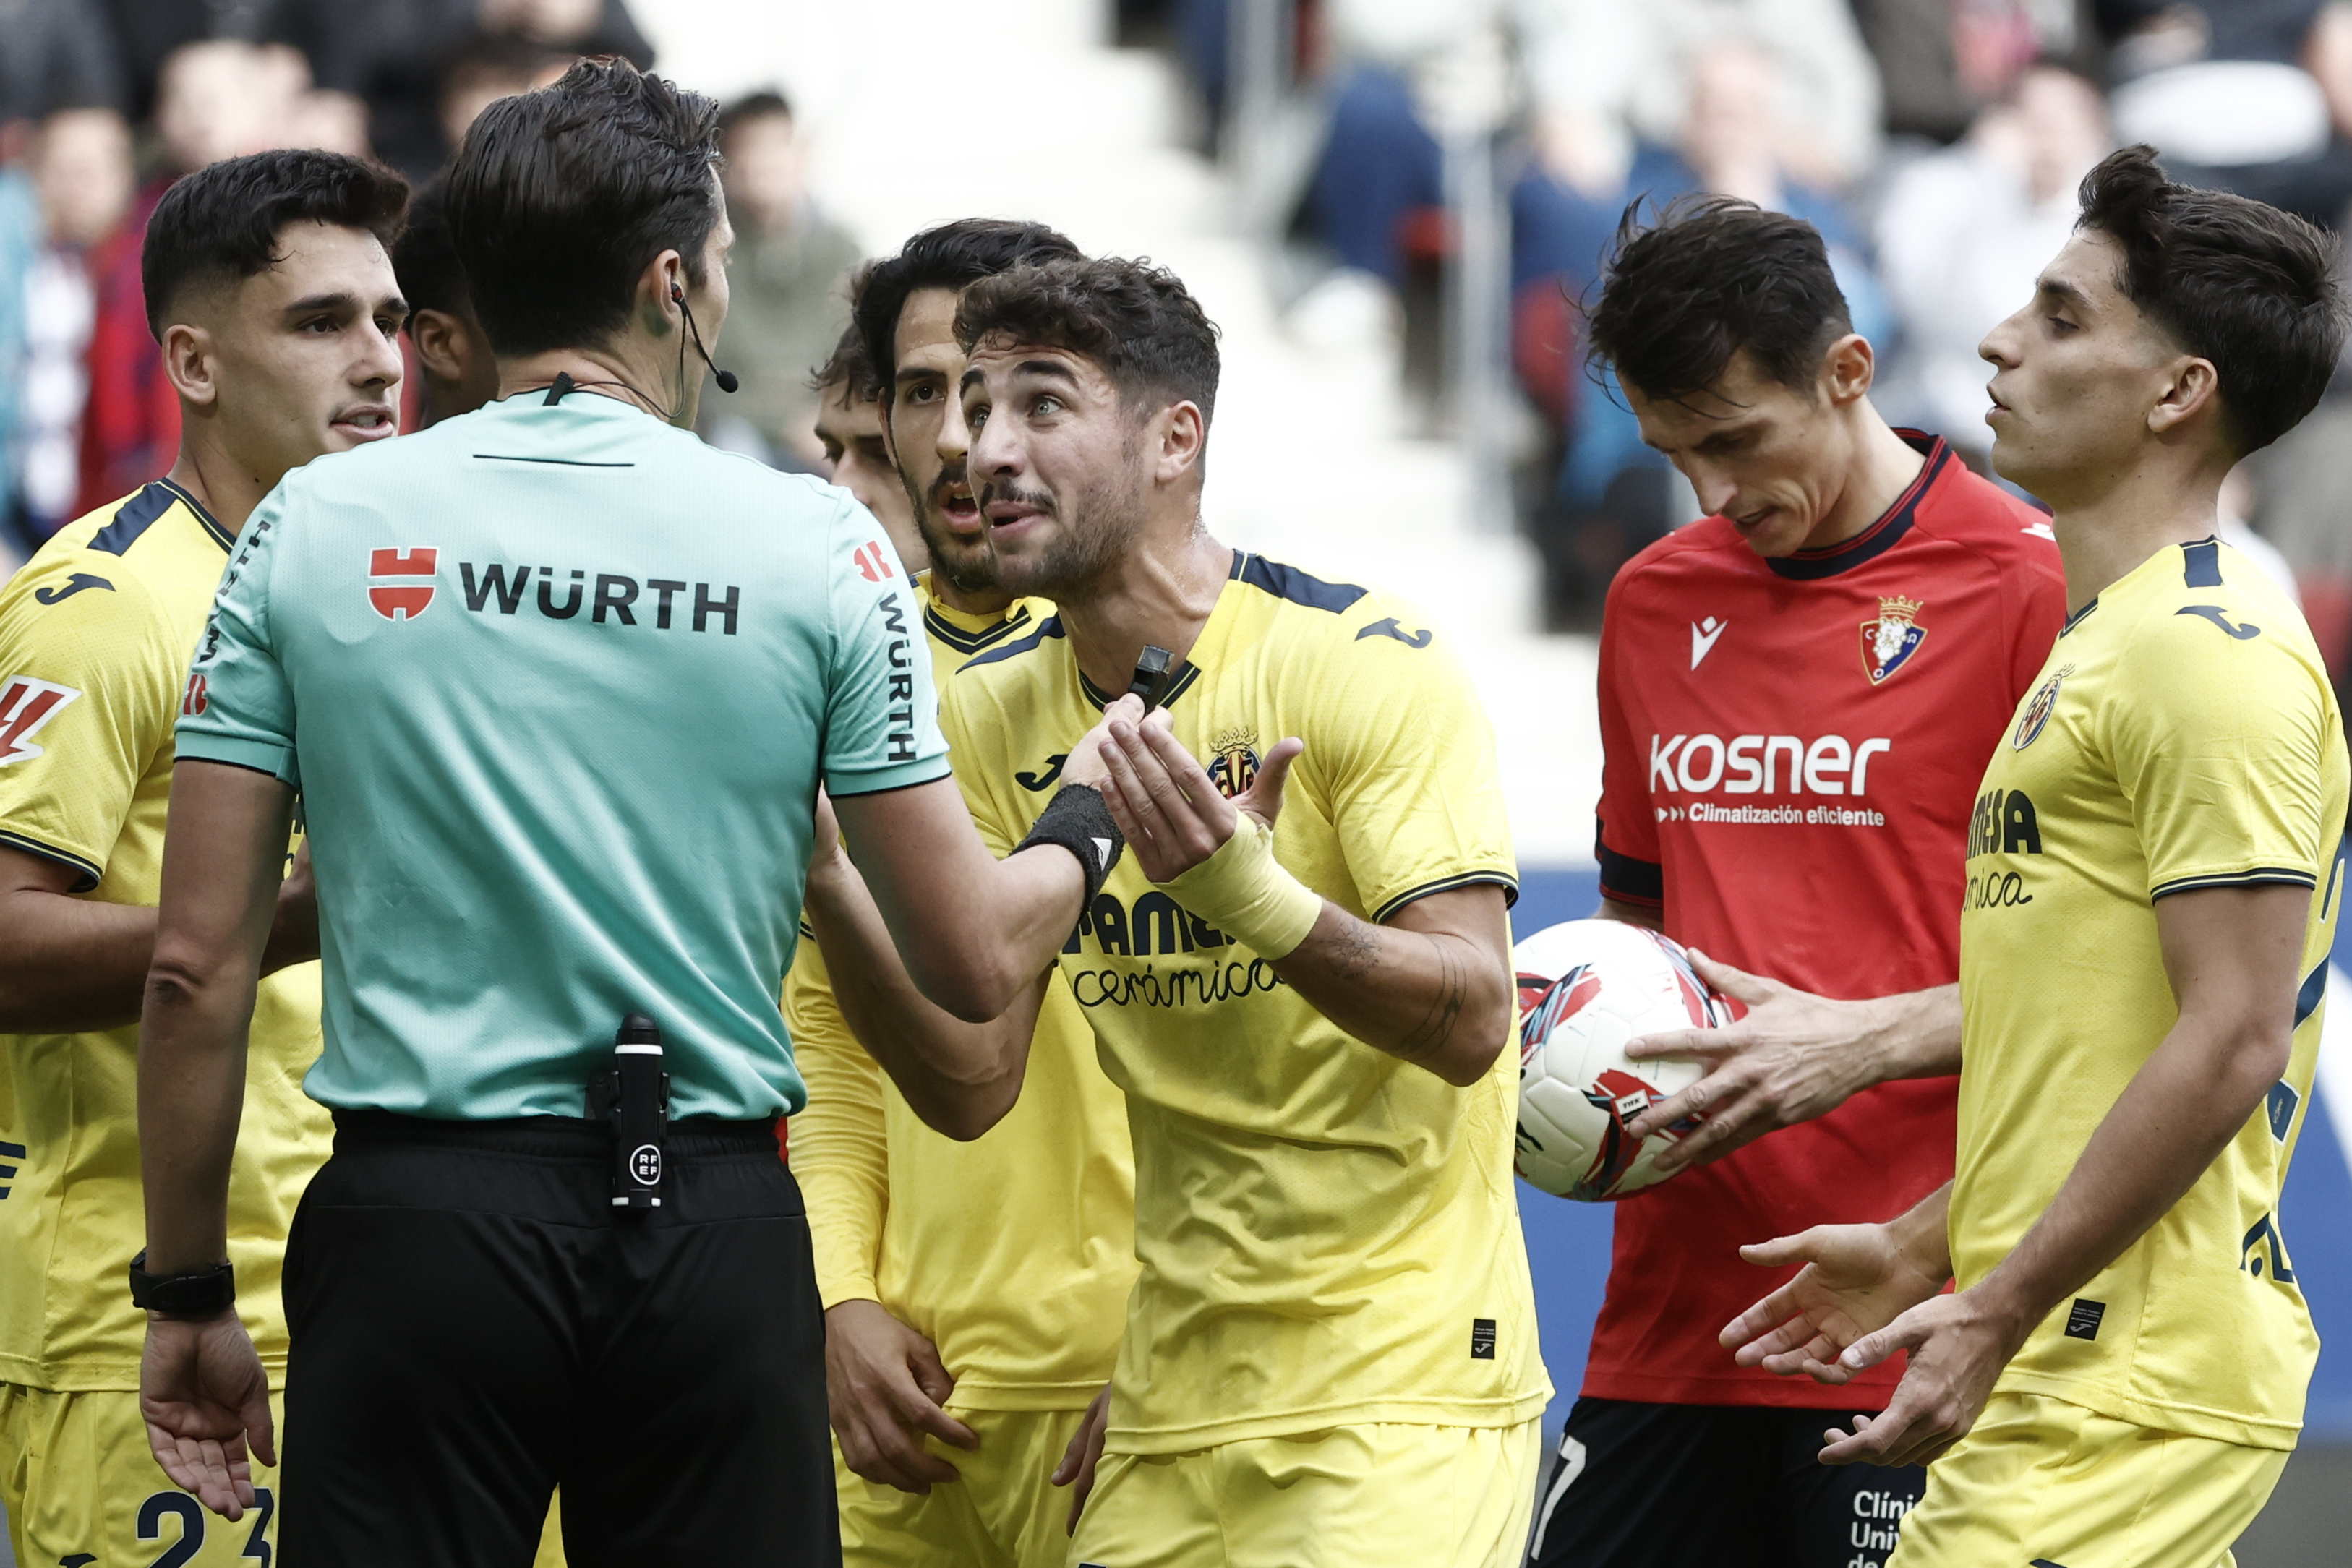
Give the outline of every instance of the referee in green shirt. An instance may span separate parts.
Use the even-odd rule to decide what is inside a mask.
[[[142,1027],[140,1095],[149,1243],[130,1278],[151,1319],[142,1391],[152,1444],[171,1477],[226,1514],[253,1502],[245,1454],[273,1452],[265,1378],[236,1315],[224,1247],[226,1180],[241,1103],[245,1030],[297,788],[316,866],[324,965],[324,1050],[305,1087],[335,1111],[338,1142],[294,1220],[285,1281],[292,1338],[281,1543],[296,1563],[527,1565],[557,1485],[572,1564],[836,1563],[819,1309],[799,1195],[775,1154],[772,1122],[804,1102],[778,1009],[824,788],[882,921],[930,998],[968,1019],[991,1019],[1048,965],[1118,848],[1084,747],[1022,854],[990,858],[949,778],[912,593],[885,533],[845,493],[707,449],[690,433],[705,343],[725,318],[728,230],[714,176],[716,106],[618,62],[586,62],[548,89],[500,101],[470,131],[448,183],[447,216],[502,377],[499,400],[473,413],[292,472],[252,516],[224,582],[184,699],[160,924]],[[627,1014],[658,1026],[668,1115],[619,1145],[591,1081],[646,1060],[614,1053]],[[1003,1062],[892,1061],[894,1071],[973,1076]]]

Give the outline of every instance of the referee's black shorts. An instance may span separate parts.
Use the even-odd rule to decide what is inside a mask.
[[[530,1568],[554,1489],[562,1487],[564,1548],[570,1565],[837,1564],[839,1547],[824,1388],[824,1329],[799,1188],[779,1158],[772,1124],[685,1120],[671,1126],[663,1207],[643,1215],[613,1209],[608,1129],[561,1117],[464,1124],[339,1112],[334,1153],[303,1197],[289,1241],[284,1286],[292,1344],[286,1385],[281,1550],[304,1568]]]

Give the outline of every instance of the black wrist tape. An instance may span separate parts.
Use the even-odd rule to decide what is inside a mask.
[[[1124,839],[1099,790],[1087,785],[1065,784],[1057,790],[1014,853],[1043,844],[1055,844],[1065,849],[1079,861],[1086,879],[1086,905],[1088,909],[1124,850]]]
[[[210,1317],[234,1305],[236,1293],[232,1266],[226,1261],[209,1270],[181,1275],[161,1276],[148,1274],[144,1269],[147,1254],[143,1249],[130,1264],[129,1274],[133,1303],[138,1309],[160,1312],[174,1317]]]

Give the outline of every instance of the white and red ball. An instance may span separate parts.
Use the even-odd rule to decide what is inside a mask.
[[[1623,1048],[1635,1038],[1671,1030],[1722,1027],[1737,1017],[1733,1005],[1705,986],[1680,946],[1657,932],[1619,921],[1590,918],[1556,925],[1528,936],[1515,947],[1521,1019],[1521,1065],[1516,1163],[1520,1176],[1545,1192],[1580,1201],[1608,1201],[1661,1181],[1654,1161],[1696,1124],[1688,1117],[1635,1145],[1625,1129],[1644,1109],[1696,1082],[1705,1070],[1694,1061],[1629,1061]]]

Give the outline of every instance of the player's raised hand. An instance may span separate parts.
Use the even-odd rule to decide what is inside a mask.
[[[1826,1430],[1820,1462],[1834,1465],[1863,1463],[1894,1466],[1930,1463],[1966,1436],[1987,1403],[1997,1377],[2023,1338],[2007,1314],[1989,1308],[1973,1291],[1936,1297],[1906,1311],[1886,1327],[1855,1341],[1840,1358],[1841,1366],[1856,1373],[1900,1351],[1910,1353],[1907,1368],[1885,1412],[1856,1416],[1852,1433],[1833,1427]]]
[[[1072,1500],[1066,1524],[1066,1534],[1073,1535],[1091,1492],[1107,1431],[1110,1387],[1107,1385],[1089,1405],[1061,1460],[1050,1478],[1054,1486],[1073,1488]]]
[[[1273,747],[1248,789],[1229,801],[1174,736],[1165,709],[1159,709],[1139,726],[1118,719],[1110,720],[1103,754],[1108,775],[1104,796],[1146,875],[1155,883],[1167,882],[1208,860],[1232,838],[1240,815],[1245,811],[1270,831],[1280,812],[1289,768],[1304,748],[1302,740],[1288,737]]]
[[[1722,1331],[1718,1338],[1742,1367],[1760,1366],[1780,1375],[1807,1375],[1824,1384],[1843,1385],[1853,1373],[1838,1359],[1848,1347],[1895,1321],[1905,1311],[1941,1291],[1946,1278],[1934,1260],[1905,1249],[1901,1229],[1890,1225],[1823,1226],[1739,1249],[1743,1260],[1769,1270],[1804,1264],[1798,1274],[1754,1305]]]
[[[932,1485],[954,1481],[961,1476],[955,1467],[924,1447],[926,1432],[964,1450],[979,1448],[979,1436],[943,1409],[954,1385],[932,1343],[872,1300],[842,1301],[825,1312],[828,1410],[846,1466],[862,1479],[917,1495],[927,1495]]]
[[[1824,1114],[1879,1079],[1873,1042],[1880,1026],[1875,1003],[1827,998],[1719,963],[1691,948],[1692,966],[1712,989],[1745,1006],[1746,1015],[1724,1028],[1673,1030],[1636,1039],[1626,1047],[1629,1059],[1697,1061],[1709,1069],[1704,1078],[1647,1109],[1628,1129],[1634,1138],[1647,1138],[1685,1117],[1704,1117],[1696,1127],[1655,1159],[1656,1169],[1667,1173],[1720,1158],[1768,1133]]]
[[[210,1319],[191,1320],[151,1314],[142,1360],[140,1404],[152,1449],[168,1478],[210,1510],[235,1522],[256,1502],[248,1452],[270,1466],[276,1462],[267,1375],[238,1316],[232,1309]]]

